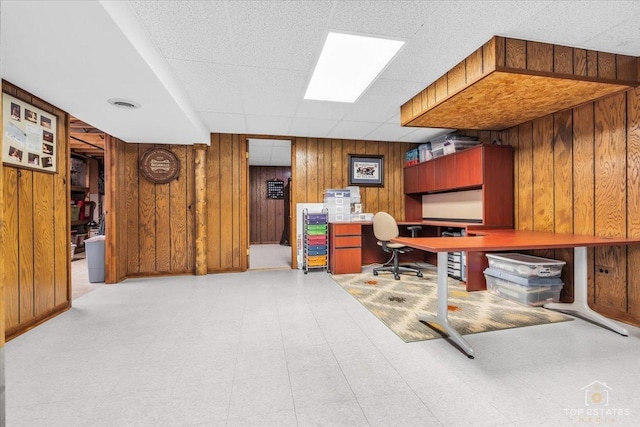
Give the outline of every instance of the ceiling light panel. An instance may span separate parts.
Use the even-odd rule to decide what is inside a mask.
[[[339,102],[355,102],[359,97],[376,78],[404,45],[404,41],[378,38],[330,32],[328,35],[312,77],[304,97],[306,99]]]

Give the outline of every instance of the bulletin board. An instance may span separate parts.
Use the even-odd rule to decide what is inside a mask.
[[[284,199],[284,181],[277,179],[274,179],[266,181],[267,187],[267,199]]]
[[[57,116],[42,110],[24,101],[18,99],[3,92],[3,124],[2,147],[2,164],[38,170],[51,173],[57,172],[57,154],[58,149],[57,138]]]

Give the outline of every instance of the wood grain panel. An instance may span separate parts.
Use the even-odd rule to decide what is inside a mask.
[[[123,165],[127,179],[127,183],[130,183],[125,193],[126,201],[126,213],[127,227],[126,231],[127,237],[127,273],[140,273],[140,268],[141,249],[140,244],[140,227],[139,222],[140,214],[139,210],[140,204],[139,200],[140,188],[140,179],[138,171],[138,148],[136,144],[124,144],[124,154]]]
[[[624,236],[626,232],[626,150],[625,113],[626,99],[624,93],[595,102],[595,231],[598,236]],[[596,272],[600,271],[597,266],[606,266],[609,274],[596,274],[595,293],[596,304],[615,308],[626,312],[626,262],[622,258],[626,249],[617,246],[609,248],[596,248]]]
[[[223,269],[227,266],[233,266],[233,255],[230,250],[233,244],[233,194],[233,186],[231,181],[233,178],[233,154],[232,135],[224,134],[220,136],[220,175],[219,179],[222,184],[226,179],[229,184],[225,185],[221,185],[221,190],[218,196],[220,200],[220,209],[219,213],[220,223],[220,245],[219,249],[221,253],[221,268]]]
[[[196,200],[196,191],[195,168],[186,167],[186,165],[196,165],[196,149],[190,146],[187,150],[186,157],[185,170],[183,175],[187,182],[186,187],[187,194],[186,203],[186,209],[188,214],[187,219],[187,236],[186,253],[187,271],[195,271],[195,264],[196,256],[195,252],[196,232],[195,210]]]
[[[222,166],[222,154],[221,139],[222,135],[218,134],[212,134],[211,139],[211,146],[207,149],[206,156],[206,169],[207,201],[206,205],[207,215],[207,271],[212,272],[222,270],[222,233],[221,212],[222,207],[221,196],[221,191],[228,191],[228,188],[224,187],[221,178],[220,170]]]
[[[187,248],[191,243],[187,233],[187,222],[190,212],[188,208],[187,197],[188,172],[186,167],[187,163],[187,154],[188,148],[185,146],[172,146],[171,149],[174,153],[182,166],[180,176],[168,184],[170,197],[169,204],[170,220],[169,224],[170,232],[170,251],[171,257],[168,271],[178,272],[181,271],[186,272],[190,271],[187,262]]]
[[[581,76],[583,77],[587,76],[587,51],[583,49],[573,49],[573,74],[577,76]]]
[[[435,85],[435,102],[437,103],[441,101],[447,97],[449,93],[447,83],[447,78],[446,74],[436,80]]]
[[[482,46],[483,55],[483,75],[495,69],[495,66],[505,66],[506,56],[506,40],[502,37],[494,37]]]
[[[553,116],[549,115],[533,121],[533,202],[534,210],[533,227],[534,231],[553,231],[554,225],[553,170]]]
[[[34,307],[35,300],[34,279],[34,250],[33,246],[34,232],[33,209],[33,172],[22,169],[18,173],[18,227],[20,235],[19,238],[19,286],[20,306],[19,323],[23,324],[35,318]]]
[[[138,212],[139,224],[138,222],[139,231],[140,257],[140,273],[151,273],[157,271],[156,256],[157,252],[156,239],[157,235],[156,220],[156,185],[140,175],[139,182]],[[150,144],[138,144],[138,158],[149,149],[154,147]]]
[[[472,53],[466,60],[466,76],[467,82],[472,82],[480,78],[483,74],[483,48],[481,47]]]
[[[585,74],[589,77],[599,77],[598,70],[598,51],[587,50],[586,54],[587,56],[587,74]]]
[[[70,217],[69,206],[69,191],[67,185],[67,173],[58,173],[53,176],[53,198],[54,204],[53,209],[54,255],[54,293],[53,307],[71,303],[71,282],[69,241],[70,231],[68,223]],[[68,116],[62,112],[58,111],[58,144],[57,169],[66,172],[70,156],[67,140]]]
[[[510,68],[521,69],[527,69],[527,64],[526,62],[527,58],[526,51],[527,43],[523,40],[507,38],[506,40],[505,53],[506,51],[505,62],[506,67]]]
[[[238,135],[233,135],[231,139],[232,149],[232,156],[231,160],[232,168],[232,195],[234,196],[232,200],[232,220],[232,243],[230,249],[232,257],[231,271],[240,271],[242,260],[247,255],[239,253],[244,243],[242,239],[243,235],[242,226],[246,221],[241,208],[243,198],[246,184],[243,179],[243,169],[246,165],[247,155],[248,151],[244,145],[247,139],[242,138]]]
[[[554,48],[552,44],[536,42],[527,42],[526,54],[527,56],[527,70],[540,71],[553,72],[554,62]]]
[[[514,174],[514,228],[519,230],[519,187],[520,189],[519,180],[520,175],[519,170],[519,135],[518,128],[510,128],[505,132],[506,136],[506,140],[502,142],[513,147],[514,156],[513,160]]]
[[[467,83],[466,78],[466,62],[462,60],[462,62],[453,67],[447,74],[448,88],[448,94],[454,93],[466,86]]]
[[[427,92],[428,107],[429,106],[430,107],[436,104],[436,94],[435,85],[433,84],[426,88]]]
[[[54,196],[54,175],[42,173],[33,173],[33,228],[34,232],[33,247],[34,260],[37,265],[34,269],[34,313],[36,317],[42,316],[55,306],[55,251],[53,222],[55,201]]]
[[[615,55],[615,60],[616,78],[618,79],[632,81],[638,79],[638,63],[639,59],[637,57],[622,55]]]
[[[640,88],[627,93],[627,180],[626,184],[627,194],[627,237],[636,237],[640,236],[640,192]],[[635,245],[627,247],[628,255],[628,275],[627,279],[628,307],[627,311],[631,313],[640,313],[640,246]]]
[[[555,114],[553,118],[554,124],[554,139],[553,143],[554,167],[553,185],[554,189],[554,231],[560,233],[573,233],[573,132],[572,111],[568,110],[563,112]],[[566,263],[563,269],[562,278],[565,285],[562,290],[561,297],[562,301],[573,301],[573,249],[556,249],[553,258],[565,261]]]
[[[532,139],[533,129],[532,122],[528,122],[518,127],[519,138],[518,155],[518,164],[519,175],[518,183],[519,187],[518,210],[518,230],[533,230],[533,154]]]
[[[170,209],[170,183],[163,184],[155,184],[155,229],[156,260],[155,272],[167,272],[171,271],[171,224],[172,217]]]
[[[598,52],[598,77],[608,79],[616,79],[616,58],[614,54],[602,52]]]
[[[554,46],[553,53],[553,70],[555,73],[570,74],[574,74],[574,70],[573,61],[574,61],[573,50],[575,50],[570,47],[564,46]]]
[[[552,184],[554,188],[553,197],[554,231],[562,233],[573,233],[573,151],[572,112],[568,110],[553,116],[554,133],[553,144],[553,177]]]
[[[575,233],[591,235],[595,235],[595,179],[594,162],[595,158],[594,149],[594,104],[590,103],[573,109],[573,143],[574,147],[573,174],[573,215],[574,223],[573,228]],[[588,291],[589,301],[594,301],[594,294],[595,274],[594,270],[595,252],[594,248],[589,248],[587,252],[588,268]]]
[[[5,325],[7,329],[15,327],[20,323],[20,263],[19,244],[20,240],[19,227],[19,219],[18,204],[14,201],[18,201],[18,169],[13,167],[6,167],[2,166],[3,184],[3,196],[6,202],[2,204],[3,220],[4,229],[2,235],[3,240],[2,251],[3,269],[2,282],[4,286],[4,293],[5,311],[4,315]],[[14,245],[9,243],[14,241]]]

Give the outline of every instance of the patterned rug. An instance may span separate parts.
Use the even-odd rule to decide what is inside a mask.
[[[417,314],[424,312],[435,315],[437,310],[437,274],[435,268],[423,269],[423,278],[402,273],[400,280],[395,280],[392,274],[383,273],[375,277],[372,273],[373,265],[363,269],[361,274],[332,275],[333,279],[402,339],[406,342],[411,342],[439,338],[443,336],[428,325],[417,320]],[[462,335],[573,320],[571,317],[539,307],[531,307],[507,300],[486,291],[466,292],[464,283],[449,277],[449,320],[453,327]]]

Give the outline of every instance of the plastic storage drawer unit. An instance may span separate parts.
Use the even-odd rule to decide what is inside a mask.
[[[486,254],[488,259],[489,267],[503,270],[517,275],[523,277],[559,277],[566,262],[557,260],[538,257],[517,253],[497,253],[495,254]]]
[[[549,302],[558,302],[563,285],[562,283],[557,285],[535,286],[525,286],[497,277],[492,276],[485,273],[486,282],[488,291],[499,296],[525,305],[534,306],[540,306]]]

